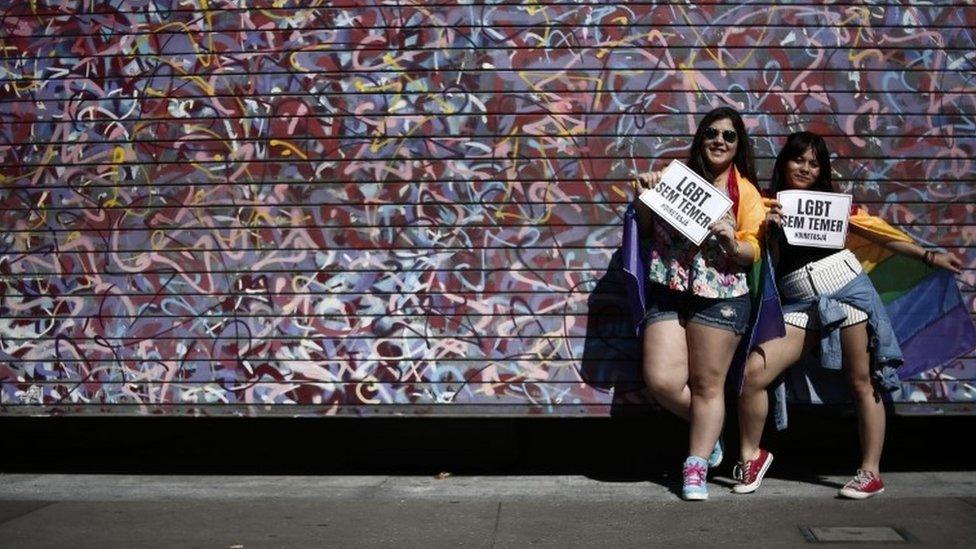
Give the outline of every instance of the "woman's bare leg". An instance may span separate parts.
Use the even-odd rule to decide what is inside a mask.
[[[689,322],[686,326],[689,369],[689,385],[691,394],[690,435],[689,454],[707,459],[714,447],[721,433],[725,414],[724,385],[734,352],[741,336],[727,330],[706,325]]]
[[[685,328],[678,319],[654,322],[646,327],[643,342],[643,371],[645,381],[654,399],[666,409],[687,421],[690,417],[691,396],[688,385],[688,352],[686,340]]]
[[[843,351],[843,363],[851,384],[855,399],[858,418],[858,426],[862,452],[861,468],[870,471],[876,475],[880,475],[880,461],[883,449],[886,426],[886,417],[883,402],[872,382],[870,367],[870,355],[868,349],[868,340],[867,321],[841,329],[841,340]]]
[[[768,413],[768,398],[767,389],[774,380],[812,348],[817,341],[818,333],[787,325],[785,336],[762,344],[750,354],[747,360],[744,383],[737,404],[740,433],[740,460],[744,462],[754,459],[758,456],[764,427]]]

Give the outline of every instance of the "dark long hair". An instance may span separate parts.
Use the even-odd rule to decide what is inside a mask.
[[[787,183],[786,170],[788,161],[801,157],[808,150],[812,150],[817,159],[820,171],[817,179],[809,190],[828,192],[834,192],[831,180],[831,170],[829,154],[825,141],[821,136],[808,131],[794,132],[788,136],[786,143],[780,151],[775,162],[769,191],[773,194],[785,189]]]
[[[723,119],[730,119],[738,136],[736,154],[733,161],[740,174],[747,178],[755,185],[757,181],[751,140],[740,115],[736,110],[728,107],[719,107],[707,113],[699,124],[693,139],[688,159],[688,166],[711,183],[717,174],[712,174],[708,167],[703,151],[703,147],[705,139],[704,132],[713,122]]]

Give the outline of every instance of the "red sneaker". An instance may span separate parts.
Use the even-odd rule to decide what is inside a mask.
[[[740,462],[733,468],[733,476],[738,482],[732,489],[733,492],[742,494],[754,492],[760,485],[773,460],[773,455],[764,449],[760,449],[759,454],[756,458],[744,463]]]
[[[884,492],[884,485],[880,477],[867,470],[859,469],[855,477],[840,489],[839,496],[852,499],[865,499]]]

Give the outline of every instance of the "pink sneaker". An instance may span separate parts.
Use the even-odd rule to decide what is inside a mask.
[[[858,469],[856,476],[839,490],[839,496],[852,499],[865,499],[884,492],[884,485],[881,479],[873,473],[862,469]]]
[[[732,492],[742,494],[754,492],[760,485],[773,460],[773,455],[764,449],[760,449],[759,454],[756,458],[745,462],[745,463],[740,462],[733,468],[733,477],[739,482],[732,488]]]
[[[708,499],[708,495],[706,479],[708,468],[707,460],[693,455],[687,458],[683,465],[683,475],[682,498],[691,501],[702,501]]]

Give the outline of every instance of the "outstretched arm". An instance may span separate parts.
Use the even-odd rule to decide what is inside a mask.
[[[960,274],[962,263],[958,258],[948,252],[936,252],[932,250],[927,250],[914,242],[907,236],[892,228],[879,218],[871,216],[863,215],[862,217],[872,217],[875,222],[874,225],[879,225],[881,229],[870,230],[852,222],[850,228],[852,232],[877,244],[892,252],[901,254],[922,261],[928,265],[948,270],[956,274]],[[889,235],[889,232],[898,237]],[[878,235],[883,232],[883,236]]]
[[[962,265],[961,261],[955,256],[946,252],[936,252],[931,250],[927,250],[914,243],[896,241],[892,241],[885,244],[886,248],[894,252],[918,259],[929,265],[948,270],[956,274],[960,274]]]

